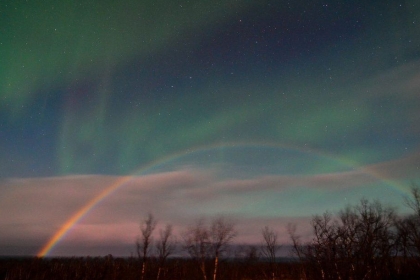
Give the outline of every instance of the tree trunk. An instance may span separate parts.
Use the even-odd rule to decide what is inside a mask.
[[[204,280],[207,280],[207,278],[205,266],[204,262],[203,260],[200,266],[200,267],[203,277]]]
[[[218,262],[218,257],[216,254],[215,258],[214,263],[213,280],[216,280],[217,276]]]
[[[141,279],[142,280],[144,280],[145,270],[146,266],[146,262],[145,259],[142,263]]]
[[[158,270],[157,276],[157,280],[161,279],[160,278],[160,274],[161,274],[162,267],[159,267]]]

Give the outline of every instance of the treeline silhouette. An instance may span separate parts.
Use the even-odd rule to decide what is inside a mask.
[[[405,204],[411,209],[411,213],[403,216],[397,214],[396,210],[377,201],[370,201],[363,199],[356,205],[349,205],[334,215],[329,212],[311,218],[312,237],[300,238],[295,224],[289,224],[287,230],[290,240],[290,259],[279,258],[278,232],[268,225],[261,230],[261,245],[238,245],[233,243],[237,234],[234,222],[223,216],[217,216],[209,221],[199,220],[188,228],[178,237],[173,234],[172,225],[167,225],[155,233],[157,222],[151,213],[140,223],[140,233],[135,245],[137,255],[129,258],[116,258],[111,255],[103,257],[41,258],[0,259],[0,279],[140,279],[144,280],[191,279],[235,280],[268,279],[331,279],[347,280],[370,279],[420,279],[420,189],[413,185],[410,197],[405,199]]]

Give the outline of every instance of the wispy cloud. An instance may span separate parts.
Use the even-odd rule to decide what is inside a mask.
[[[215,197],[227,194],[250,192],[258,192],[272,190],[280,190],[286,188],[301,186],[319,189],[341,189],[355,187],[370,184],[384,180],[398,180],[406,178],[414,178],[419,175],[420,165],[420,153],[401,159],[395,160],[364,166],[351,171],[319,174],[311,175],[296,175],[292,176],[288,175],[266,175],[250,179],[234,179],[215,182],[209,187],[197,189],[197,188],[190,190],[190,194],[197,197],[215,199]]]
[[[350,189],[381,182],[381,180],[398,180],[418,175],[420,163],[420,153],[409,157],[362,167],[357,169],[345,172],[295,176],[283,175],[262,175],[245,179],[235,178],[235,174],[228,178],[219,176],[217,170],[189,169],[133,177],[100,202],[76,225],[72,228],[62,242],[63,246],[91,241],[95,243],[102,242],[110,245],[116,242],[129,243],[134,241],[138,233],[138,224],[147,212],[153,212],[161,224],[170,223],[174,224],[178,233],[191,222],[201,216],[224,211],[238,220],[238,225],[244,242],[258,239],[262,225],[274,222],[281,228],[290,222],[299,221],[298,217],[286,217],[280,212],[276,215],[266,216],[255,211],[253,215],[242,214],[238,210],[244,207],[238,197],[245,197],[251,201],[254,195],[275,191],[279,193],[298,187],[321,190]],[[62,225],[74,213],[120,178],[115,176],[68,176],[64,177],[13,179],[1,181],[2,195],[0,199],[0,212],[8,215],[0,215],[0,245],[17,245],[24,240],[33,240],[34,245],[42,246]],[[220,210],[215,208],[222,203]]]

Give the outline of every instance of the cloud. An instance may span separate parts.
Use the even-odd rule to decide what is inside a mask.
[[[311,175],[278,175],[262,176],[250,179],[235,179],[216,182],[210,187],[193,189],[189,191],[190,195],[200,198],[208,199],[209,198],[214,199],[218,196],[229,194],[249,192],[258,192],[304,186],[317,189],[342,189],[367,185],[385,180],[397,180],[409,178],[414,178],[419,175],[420,165],[420,152],[405,158],[365,166],[351,171],[319,174]]]
[[[370,80],[370,86],[367,87],[367,91],[374,97],[386,95],[387,96],[398,94],[398,97],[406,99],[413,101],[419,101],[419,97],[418,93],[420,89],[420,61],[416,60],[391,69],[387,71],[382,72]]]
[[[53,233],[59,229],[65,221],[90,201],[118,181],[121,177],[111,176],[93,176],[72,176],[43,178],[11,179],[2,181],[0,187],[3,191],[0,200],[0,212],[8,214],[0,216],[0,225],[2,229],[0,233],[0,243],[9,244],[19,244],[23,240],[36,240],[40,247],[51,237]],[[91,210],[92,215],[88,215],[81,221],[82,227],[73,229],[78,236],[77,230],[82,230],[82,235],[88,231],[83,231],[87,223],[92,223],[87,227],[103,229],[93,231],[95,235],[100,233],[105,228],[113,228],[114,232],[110,232],[109,238],[121,236],[119,229],[125,228],[129,220],[136,222],[148,211],[157,208],[153,202],[155,198],[159,200],[159,192],[171,187],[189,186],[200,179],[200,172],[183,171],[173,172],[134,177],[126,185],[119,187],[128,191],[117,192],[112,196],[107,198]],[[142,199],[134,202],[130,201],[125,202],[127,196],[133,195],[133,188],[137,188],[142,195]],[[115,206],[115,202],[120,203]],[[124,216],[129,213],[128,217]],[[122,218],[123,222],[119,222]]]
[[[177,233],[181,234],[186,226],[201,216],[210,216],[216,213],[224,213],[237,219],[240,232],[239,242],[248,242],[259,239],[259,229],[265,224],[274,225],[279,229],[291,222],[303,223],[308,217],[287,216],[295,210],[284,211],[272,209],[267,199],[274,199],[273,194],[290,202],[280,207],[302,207],[289,191],[300,188],[300,195],[305,196],[302,188],[330,193],[336,190],[350,190],[387,180],[399,180],[417,176],[420,163],[420,153],[405,158],[366,166],[345,172],[305,175],[264,175],[248,178],[236,178],[234,173],[230,177],[222,176],[215,170],[187,169],[133,177],[118,186],[114,184],[122,179],[117,176],[73,176],[42,178],[12,179],[1,181],[0,187],[3,191],[0,200],[0,212],[8,214],[0,216],[0,246],[13,245],[19,246],[24,241],[40,248],[70,217],[90,201],[111,187],[116,189],[98,203],[69,231],[58,247],[67,248],[73,244],[103,244],[110,247],[114,244],[134,242],[139,232],[138,227],[139,223],[149,211],[157,217],[160,226],[169,223],[173,224]],[[331,201],[324,201],[321,205],[324,212]],[[312,207],[306,203],[305,207]]]

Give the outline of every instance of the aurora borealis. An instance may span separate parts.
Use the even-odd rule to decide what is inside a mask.
[[[3,1],[0,5],[0,184],[0,254],[36,254],[72,215],[123,176],[133,176],[90,210],[66,235],[51,254],[127,254],[138,233],[138,221],[151,210],[162,223],[170,221],[181,228],[198,217],[222,213],[236,218],[239,226],[247,227],[238,233],[246,241],[255,240],[263,223],[277,223],[280,232],[289,221],[298,221],[329,209],[334,210],[365,197],[380,200],[404,208],[402,201],[412,182],[417,182],[420,176],[420,22],[420,5],[415,1],[302,1],[66,1]]]

